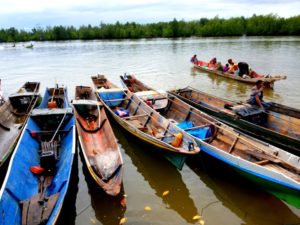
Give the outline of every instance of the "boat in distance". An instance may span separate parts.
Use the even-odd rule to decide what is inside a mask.
[[[162,155],[166,158],[179,169],[182,169],[187,156],[194,155],[200,151],[192,137],[179,128],[175,126],[142,101],[132,93],[120,88],[113,84],[103,75],[99,75],[91,77],[96,90],[97,95],[105,106],[107,110],[120,126],[143,142],[147,143],[156,149],[158,153]]]
[[[120,193],[122,183],[123,169],[123,159],[117,142],[111,126],[107,118],[103,104],[99,101],[97,101],[96,96],[92,88],[88,86],[76,86],[75,91],[75,99],[72,101],[76,123],[77,132],[80,145],[84,160],[88,170],[91,176],[102,189],[108,194],[114,196]]]
[[[73,111],[68,102],[66,87],[57,87],[53,88],[47,88],[42,102],[40,106],[32,111],[28,120],[23,130],[9,164],[6,176],[0,191],[0,208],[1,212],[0,219],[0,224],[24,224],[28,225],[41,224],[55,224],[60,213],[70,180],[72,165],[75,152],[75,123],[73,115]]]
[[[232,73],[220,71],[215,68],[213,68],[209,67],[207,62],[202,61],[198,61],[194,63],[193,64],[194,68],[198,69],[204,72],[210,73],[219,76],[245,83],[254,84],[259,80],[262,80],[264,83],[266,88],[267,87],[273,89],[274,87],[274,83],[277,81],[281,80],[285,80],[287,77],[288,76],[280,75],[273,75],[275,76],[264,75],[260,77],[254,78],[256,77],[246,77],[244,78],[237,75],[232,74]]]

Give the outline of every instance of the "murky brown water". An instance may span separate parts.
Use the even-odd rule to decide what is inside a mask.
[[[265,99],[300,108],[299,75],[298,62],[300,58],[300,37],[266,38],[257,38],[231,38],[179,39],[175,40],[163,39],[127,41],[56,42],[34,43],[34,49],[26,49],[19,43],[15,49],[9,44],[0,44],[0,77],[2,81],[2,88],[6,96],[15,91],[26,81],[41,81],[41,94],[45,87],[53,85],[57,82],[67,84],[72,99],[75,85],[91,85],[90,76],[99,73],[104,74],[115,83],[119,85],[119,76],[125,72],[133,73],[146,83],[158,89],[181,88],[189,85],[218,96],[240,100],[244,100],[248,97],[251,86],[193,70],[188,60],[195,52],[199,59],[207,60],[214,56],[224,62],[229,57],[241,61],[246,61],[260,73],[283,74],[288,76],[288,80],[276,82],[274,91],[269,90],[265,92]],[[75,161],[69,192],[58,224],[119,224],[119,220],[124,217],[128,218],[127,224],[198,224],[192,218],[197,214],[201,215],[206,224],[222,224],[226,225],[243,224],[300,224],[300,210],[286,204],[235,175],[223,165],[204,155],[199,159],[191,161],[179,172],[170,163],[151,153],[150,149],[128,136],[113,122],[115,133],[121,147],[125,169],[122,195],[114,198],[107,196],[90,179],[79,154]],[[126,194],[127,207],[122,207],[120,202]],[[168,196],[162,198],[162,193],[167,190],[171,191]],[[151,207],[152,211],[144,211],[145,206]]]

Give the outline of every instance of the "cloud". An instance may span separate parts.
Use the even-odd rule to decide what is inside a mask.
[[[217,15],[222,18],[237,17],[242,16],[249,17],[254,14],[261,15],[272,13],[284,17],[294,16],[299,14],[300,0],[255,0],[251,1],[245,0],[229,0],[225,1],[217,0],[191,0],[187,1],[177,0],[170,1],[162,0],[130,0],[126,1],[122,0],[112,0],[108,1],[100,0],[53,0],[49,1],[31,0],[24,1],[14,0],[0,0],[0,26],[5,28],[13,26],[19,28],[40,26],[44,27],[48,26],[61,25],[67,26],[72,25],[77,26],[90,24],[93,25],[98,25],[101,21],[107,23],[115,23],[116,21],[125,22],[129,22],[148,23],[162,21],[169,21],[174,18],[187,20],[195,20],[204,17],[211,18]]]

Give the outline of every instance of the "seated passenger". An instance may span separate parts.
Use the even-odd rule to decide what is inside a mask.
[[[263,91],[264,87],[263,82],[262,80],[258,80],[253,88],[252,87],[250,98],[248,101],[248,103],[254,106],[256,106],[260,107],[264,111],[271,106],[271,103],[264,102],[263,99]]]
[[[239,70],[239,74],[237,74],[241,77],[243,77],[245,75],[249,76],[249,65],[247,63],[243,62],[239,62],[238,65]]]
[[[265,76],[259,74],[250,68],[249,71],[249,76],[252,78],[261,78]]]
[[[224,73],[228,71],[229,69],[229,64],[228,63],[223,67],[223,71]]]
[[[232,59],[228,59],[229,68],[228,72],[231,73],[235,73],[233,72],[237,71],[238,67],[237,64],[234,63]]]
[[[194,64],[197,64],[198,62],[197,55],[195,54],[191,59],[190,61]]]
[[[217,69],[218,65],[217,63],[217,59],[215,57],[211,59],[208,65],[208,67],[212,68],[213,69]]]
[[[223,72],[223,67],[220,61],[219,63],[218,61],[217,66],[217,70]]]

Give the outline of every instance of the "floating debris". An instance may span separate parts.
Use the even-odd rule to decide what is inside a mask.
[[[124,207],[126,207],[126,199],[125,196],[122,200],[121,198],[120,204]]]
[[[145,206],[144,209],[146,211],[152,211],[152,208],[148,206]]]
[[[120,220],[119,225],[125,224],[123,223],[127,222],[127,219],[128,218],[124,217]]]
[[[193,218],[193,220],[197,220],[201,219],[201,216],[199,215],[195,215]]]
[[[169,190],[165,191],[164,191],[162,195],[163,197],[168,195],[169,194]]]

